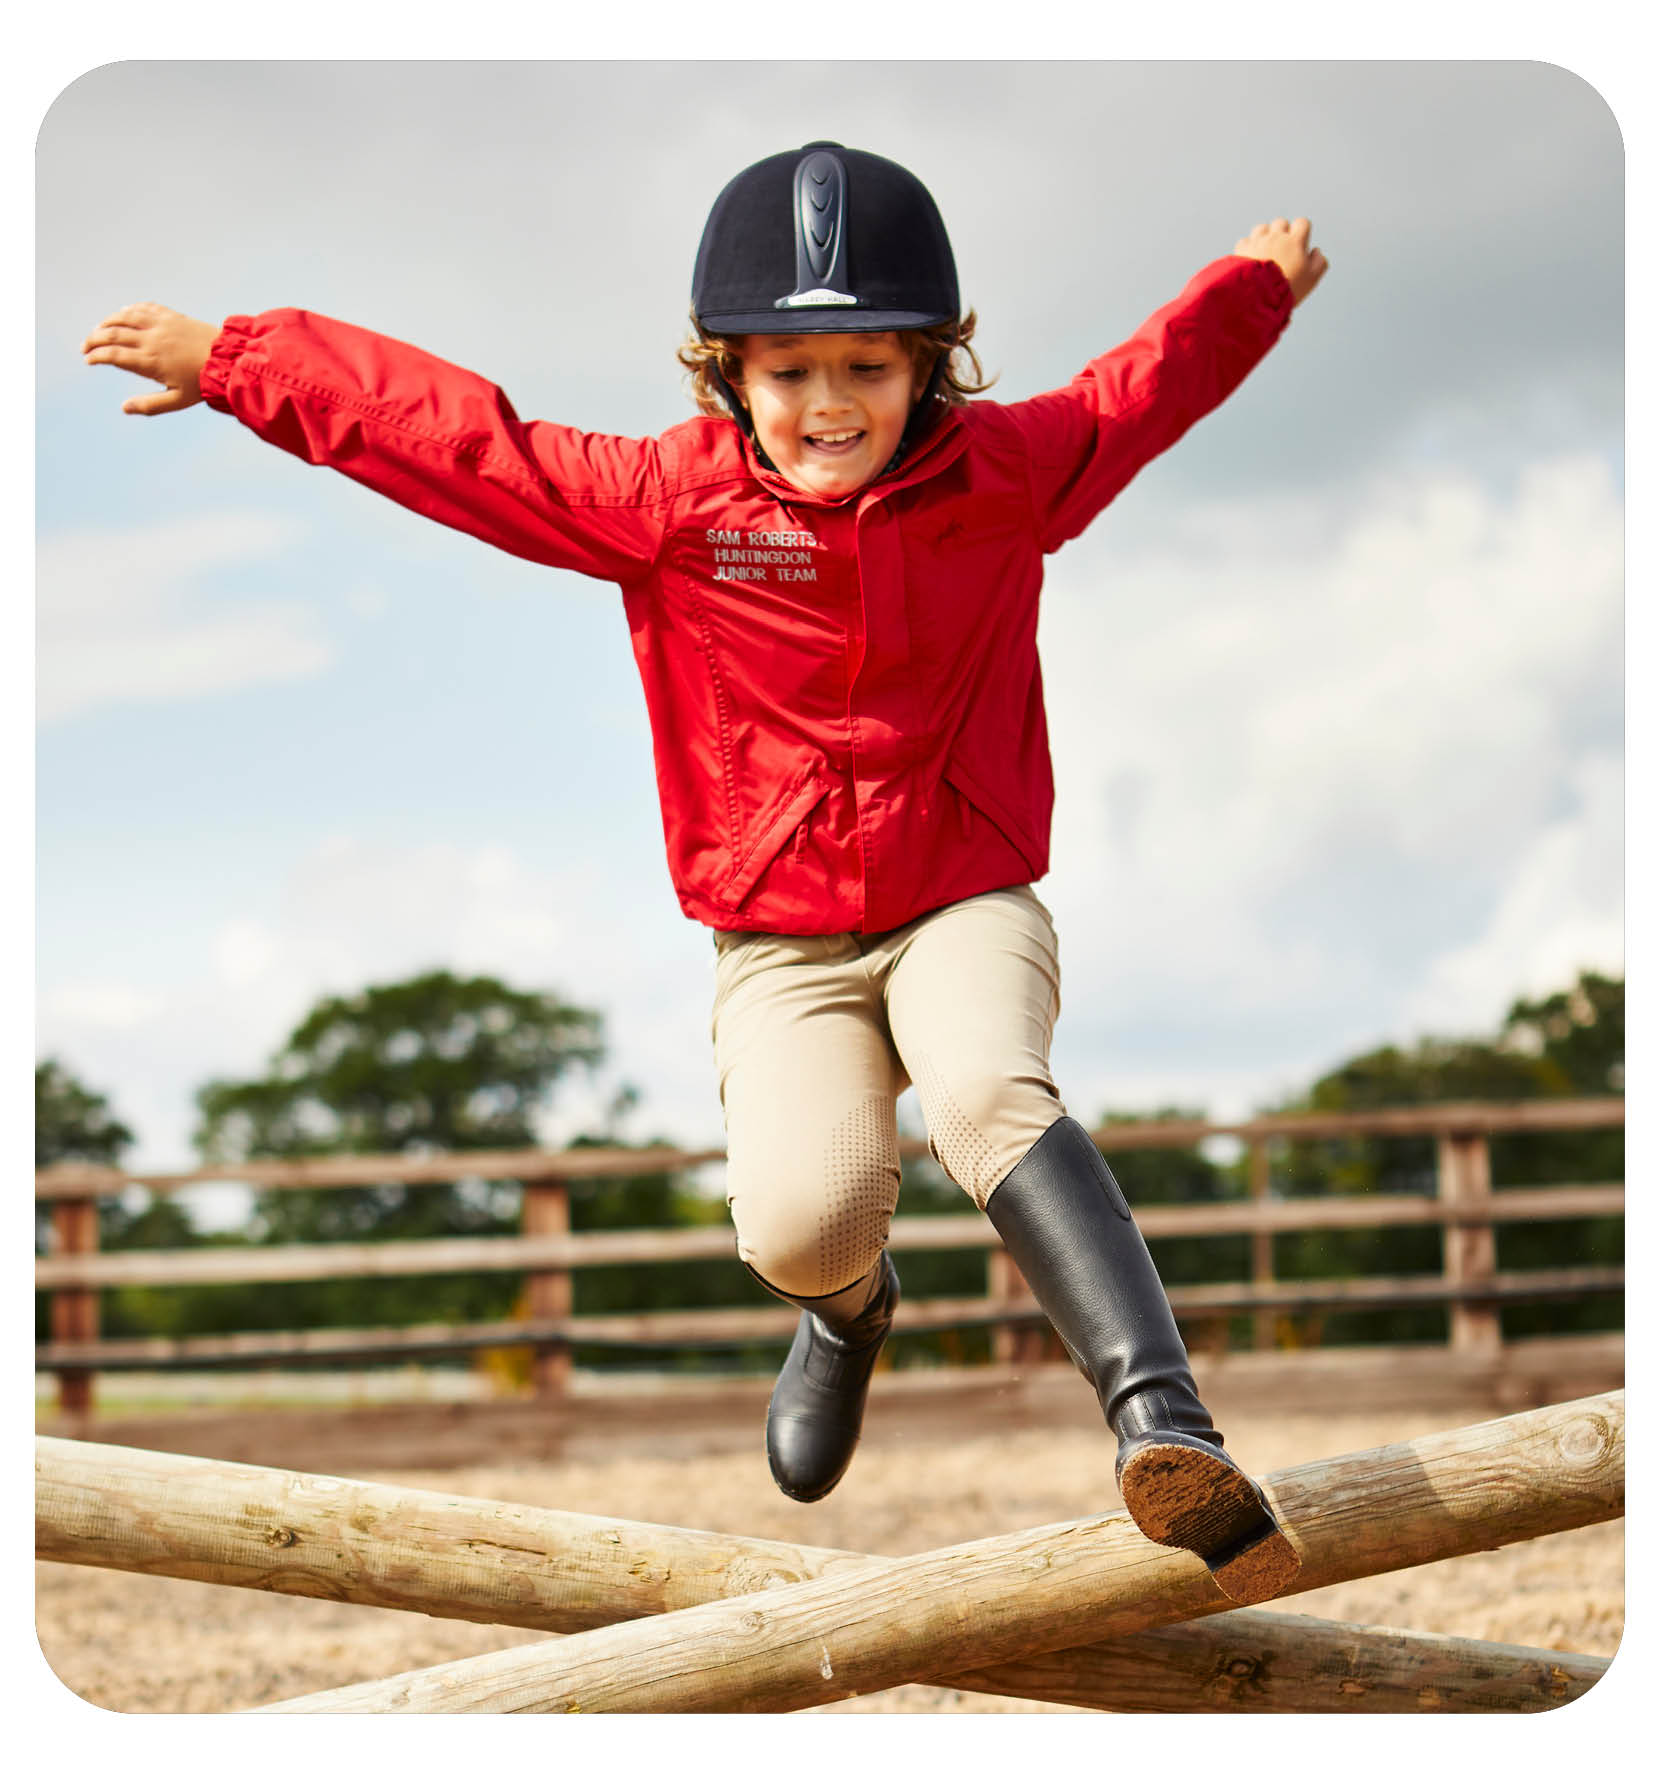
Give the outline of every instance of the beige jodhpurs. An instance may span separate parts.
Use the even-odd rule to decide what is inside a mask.
[[[773,1286],[794,1296],[815,1297],[841,1290],[871,1270],[885,1244],[900,1182],[895,1101],[912,1080],[918,1092],[934,1156],[982,1209],[995,1187],[1064,1111],[1048,1066],[1059,1005],[1058,955],[1052,919],[1029,885],[963,899],[882,935],[789,936],[718,932],[712,1035],[728,1138],[728,1195],[741,1258]]]

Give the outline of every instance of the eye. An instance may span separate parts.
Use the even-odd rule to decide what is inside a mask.
[[[792,382],[802,379],[805,370],[798,368],[789,367],[787,368],[775,368],[768,371],[770,379],[779,382]]]

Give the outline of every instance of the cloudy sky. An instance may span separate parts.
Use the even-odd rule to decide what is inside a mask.
[[[662,63],[121,62],[75,79],[44,116],[37,152],[37,1045],[105,1094],[138,1135],[135,1169],[189,1164],[193,1090],[208,1077],[256,1074],[314,998],[437,965],[487,971],[603,1009],[612,1061],[553,1104],[549,1136],[590,1128],[620,1082],[641,1090],[633,1134],[722,1142],[707,1036],[711,937],[680,915],[665,870],[647,727],[616,590],[499,555],[282,455],[207,408],[145,422],[118,410],[137,382],[78,360],[83,333],[121,303],[155,299],[205,318],[302,305],[406,338],[501,381],[523,415],[639,435],[689,413],[674,360],[704,211],[729,175],[762,155],[824,137],[888,154],[922,175],[943,209],[999,399],[1063,382],[1262,218],[1309,213],[1334,269],[1253,379],[1051,563],[1041,636],[1059,785],[1052,872],[1039,888],[1060,925],[1065,981],[1055,1072],[1077,1115],[1178,1103],[1230,1115],[1272,1102],[1351,1052],[1424,1033],[1487,1033],[1515,996],[1623,965],[1622,141],[1606,103],[1582,78],[1546,62],[1457,63],[754,63],[721,80]],[[111,179],[142,180],[146,201],[112,201]]]

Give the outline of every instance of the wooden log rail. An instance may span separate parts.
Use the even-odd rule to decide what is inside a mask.
[[[234,1181],[257,1187],[317,1188],[382,1184],[448,1183],[471,1178],[557,1182],[685,1171],[725,1162],[724,1149],[687,1150],[651,1145],[625,1149],[475,1151],[426,1156],[351,1156],[209,1165],[193,1170],[134,1175],[102,1166],[64,1163],[36,1172],[36,1200],[115,1197],[137,1182],[151,1192],[166,1192],[211,1181]],[[1212,1137],[1309,1141],[1345,1137],[1434,1137],[1605,1128],[1624,1123],[1624,1098],[1604,1097],[1499,1103],[1444,1103],[1343,1113],[1278,1114],[1231,1122],[1167,1119],[1095,1127],[1094,1142],[1107,1153],[1125,1149],[1190,1147]],[[925,1140],[906,1140],[900,1146],[904,1160],[930,1155]]]
[[[36,1259],[36,1289],[156,1285],[263,1284],[324,1279],[628,1265],[734,1258],[734,1230],[716,1226],[709,1228],[597,1231],[518,1236],[502,1235],[356,1244],[286,1244],[273,1247],[162,1250],[127,1253],[49,1255]],[[1275,1235],[1309,1230],[1401,1226],[1487,1225],[1510,1221],[1545,1221],[1619,1215],[1624,1209],[1624,1186],[1603,1183],[1496,1194],[1471,1202],[1387,1195],[1342,1199],[1303,1199],[1253,1204],[1236,1202],[1142,1208],[1138,1217],[1147,1240],[1257,1232]],[[987,1217],[968,1212],[894,1220],[888,1246],[895,1251],[995,1247],[999,1241]]]
[[[813,1580],[838,1571],[895,1567],[882,1557],[641,1523],[107,1445],[41,1438],[36,1441],[36,1553],[38,1558],[541,1630],[576,1631]],[[1589,1690],[1608,1665],[1606,1660],[1258,1610],[1208,1617],[991,1668],[962,1670],[941,1681],[952,1686],[1098,1708],[1147,1711],[1518,1711],[1551,1708]],[[1579,1442],[1586,1403],[1562,1412],[1560,1433]]]
[[[54,1206],[54,1252],[36,1261],[36,1288],[53,1291],[53,1340],[38,1352],[38,1366],[59,1373],[61,1409],[72,1414],[90,1408],[96,1370],[453,1353],[483,1346],[532,1345],[541,1394],[563,1391],[573,1345],[736,1345],[779,1337],[773,1311],[661,1313],[611,1319],[572,1317],[572,1273],[580,1267],[732,1258],[733,1234],[728,1227],[571,1233],[566,1188],[571,1181],[707,1166],[725,1153],[649,1147],[635,1150],[517,1151],[249,1164],[135,1178],[109,1169],[63,1165],[37,1173],[37,1198]],[[1245,1201],[1141,1209],[1146,1237],[1248,1235],[1252,1277],[1248,1285],[1177,1288],[1172,1297],[1179,1317],[1252,1314],[1259,1344],[1269,1345],[1274,1315],[1440,1304],[1449,1309],[1455,1351],[1498,1351],[1499,1305],[1512,1300],[1621,1290],[1620,1268],[1501,1274],[1494,1269],[1493,1228],[1497,1223],[1606,1217],[1624,1212],[1624,1186],[1610,1183],[1494,1193],[1489,1184],[1486,1138],[1495,1134],[1590,1129],[1624,1122],[1624,1100],[1605,1099],[1444,1105],[1349,1114],[1279,1115],[1232,1123],[1164,1120],[1103,1127],[1093,1135],[1103,1150],[1188,1146],[1211,1136],[1241,1137],[1249,1146],[1252,1197]],[[522,1234],[404,1242],[98,1254],[95,1201],[136,1183],[161,1192],[216,1179],[283,1187],[444,1183],[467,1177],[522,1180],[525,1190]],[[338,1277],[393,1276],[508,1270],[528,1275],[521,1320],[501,1324],[106,1343],[98,1338],[98,1292],[116,1285],[268,1284]],[[1269,1195],[1268,1145],[1272,1140],[1429,1135],[1437,1142],[1438,1195],[1278,1200]],[[1013,1357],[1017,1333],[1042,1320],[987,1220],[969,1207],[963,1212],[893,1221],[893,1250],[983,1248],[990,1264],[986,1298],[906,1302],[897,1327],[904,1333],[962,1326],[993,1326],[998,1357]],[[1415,1225],[1440,1226],[1446,1239],[1443,1274],[1353,1281],[1280,1282],[1272,1278],[1274,1237],[1296,1231]],[[904,1145],[905,1157],[927,1154],[919,1143]]]
[[[733,1348],[790,1341],[797,1323],[796,1311],[768,1306],[519,1319],[480,1324],[429,1324],[390,1329],[272,1331],[213,1336],[56,1342],[37,1350],[36,1369],[66,1372],[214,1369],[452,1356],[498,1347],[527,1346],[543,1350],[601,1346],[672,1350],[690,1347]],[[1389,1279],[1287,1282],[1268,1289],[1229,1285],[1170,1287],[1168,1298],[1178,1320],[1218,1318],[1227,1313],[1321,1311],[1331,1314],[1406,1306],[1413,1303],[1473,1304],[1610,1294],[1624,1291],[1624,1269],[1606,1267],[1495,1275],[1489,1280],[1453,1285],[1440,1276]],[[1007,1304],[974,1298],[904,1301],[893,1322],[893,1336],[980,1327],[1029,1326],[1047,1321],[1035,1301]]]
[[[981,1689],[1011,1689],[1013,1665],[1213,1617],[1232,1608],[1194,1556],[1150,1544],[1121,1511],[1029,1529],[900,1559],[830,1566],[796,1582],[702,1601],[694,1606],[267,1706],[264,1713],[747,1712],[801,1709],[910,1682],[961,1684],[980,1668]],[[1614,1519],[1624,1512],[1624,1393],[1619,1391],[1276,1472],[1262,1481],[1303,1560],[1292,1594]],[[642,1546],[606,1543],[607,1528],[578,1552],[585,1579]],[[1086,1666],[1071,1702],[1093,1689],[1107,1707],[1122,1707],[1119,1673],[1100,1683]],[[646,1565],[657,1569],[673,1552],[662,1538]],[[70,1535],[89,1539],[101,1525],[91,1519]]]

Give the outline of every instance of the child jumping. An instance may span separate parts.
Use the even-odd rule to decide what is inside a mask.
[[[122,308],[87,337],[83,354],[162,384],[122,409],[156,415],[205,401],[277,445],[520,557],[618,583],[647,702],[670,872],[684,914],[715,931],[713,1047],[728,1138],[728,1193],[740,1257],[763,1286],[803,1312],[765,1422],[769,1468],[784,1493],[808,1502],[830,1493],[855,1453],[869,1380],[900,1295],[886,1245],[899,1185],[896,1097],[913,1082],[941,1165],[986,1213],[1097,1398],[1118,1443],[1115,1472],[1126,1508],[1149,1539],[1198,1553],[1233,1600],[1257,1603],[1287,1586],[1299,1563],[1260,1490],[1231,1460],[1200,1396],[1158,1274],[1112,1174],[1086,1131],[1066,1114],[1048,1066],[1060,995],[1056,934],[1032,884],[1047,873],[1053,786],[1036,639],[1044,557],[1081,532],[1142,467],[1219,404],[1264,356],[1327,267],[1303,220],[1263,223],[1067,387],[1012,404],[987,401],[945,226],[921,181],[888,159],[820,141],[747,167],[717,197],[695,259],[691,336],[681,352],[702,415],[640,441],[521,420],[497,386],[408,345],[296,308],[206,323],[151,303]]]

